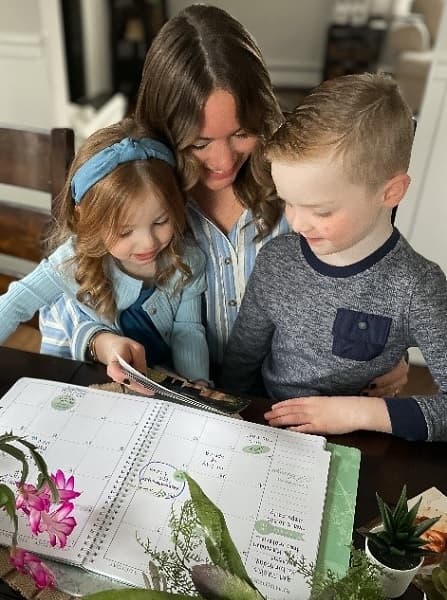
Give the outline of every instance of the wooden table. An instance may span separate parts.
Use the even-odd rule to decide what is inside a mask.
[[[385,501],[392,503],[396,501],[404,483],[406,483],[409,497],[414,496],[432,486],[436,486],[442,493],[447,494],[447,443],[410,443],[388,435],[365,432],[359,432],[354,434],[329,437],[330,441],[359,448],[362,454],[355,518],[355,528],[364,525],[377,516],[378,512],[375,497],[376,490]],[[4,394],[18,378],[25,376],[56,380],[81,385],[89,385],[93,383],[103,383],[109,380],[102,365],[62,359],[38,354],[34,354],[0,347],[0,395]],[[261,423],[264,409],[261,403],[253,404],[243,413],[246,419]],[[412,586],[403,597],[408,600],[422,598],[421,593]],[[355,533],[354,542],[360,547],[363,543],[361,537]],[[10,597],[2,594],[2,590],[0,585],[0,597]],[[12,594],[11,598],[21,598]]]

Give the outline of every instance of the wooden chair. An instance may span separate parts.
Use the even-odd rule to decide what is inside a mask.
[[[65,182],[70,164],[74,154],[74,132],[70,129],[53,129],[49,131],[32,131],[4,128],[0,128],[0,183],[46,192],[51,194],[51,210],[54,210],[57,197]],[[51,219],[51,215],[41,210],[11,204],[2,200],[0,195],[0,293],[4,293],[11,281],[21,278],[27,272],[20,260],[39,262],[42,257],[42,241]],[[38,330],[38,323],[36,315],[29,325],[21,325],[3,345],[38,352],[40,347],[40,334]],[[9,260],[13,266],[4,266],[5,257],[15,257]]]

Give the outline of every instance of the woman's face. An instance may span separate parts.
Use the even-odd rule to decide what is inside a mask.
[[[257,137],[246,132],[241,126],[238,119],[236,104],[233,95],[221,88],[212,92],[205,103],[203,121],[202,126],[191,148],[193,154],[201,164],[202,168],[199,182],[210,191],[221,191],[231,186],[234,182],[241,167],[248,158],[255,147],[257,142]]]

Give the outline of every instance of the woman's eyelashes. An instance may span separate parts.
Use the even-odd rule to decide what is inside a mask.
[[[209,142],[205,143],[200,143],[192,144],[190,147],[191,149],[196,150],[201,150],[207,147],[209,143]]]
[[[169,223],[169,217],[167,216],[154,222],[153,224],[156,225],[160,226]]]
[[[209,139],[211,140],[203,141],[198,141],[190,146],[191,149],[196,150],[202,150],[208,147],[209,144],[215,140]],[[243,129],[232,134],[231,135],[230,137],[234,137],[240,139],[245,139],[247,138],[251,135]]]

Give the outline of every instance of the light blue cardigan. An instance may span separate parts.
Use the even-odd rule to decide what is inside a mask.
[[[202,295],[206,287],[204,271],[205,265],[205,257],[191,239],[185,243],[183,261],[190,266],[193,278],[176,292],[176,286],[181,278],[181,272],[176,272],[167,283],[157,288],[142,307],[149,315],[163,339],[171,349],[174,368],[180,375],[192,380],[202,379],[209,380],[209,357],[205,331],[202,321]],[[0,343],[6,339],[17,327],[20,323],[29,320],[39,308],[52,305],[63,293],[72,300],[76,301],[76,293],[79,287],[74,277],[75,266],[71,259],[75,256],[72,238],[44,260],[28,275],[21,280],[11,284],[6,294],[0,296]],[[119,314],[137,300],[142,287],[142,281],[129,276],[121,270],[112,258],[108,257],[106,261],[106,270],[112,282],[117,310],[117,316],[114,322],[98,316],[93,309],[78,302],[79,308],[91,318],[86,324],[91,332],[106,328],[121,334],[118,322]],[[76,347],[76,340],[72,340],[75,347],[75,356],[85,356],[86,347]],[[77,338],[84,344],[86,339],[78,329]]]

